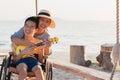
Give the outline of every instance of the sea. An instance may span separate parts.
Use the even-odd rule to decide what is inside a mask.
[[[56,19],[56,28],[50,29],[52,28],[48,28],[48,32],[51,36],[52,37],[58,37],[59,39],[59,41],[58,42],[53,44],[52,49],[53,51],[57,51],[68,52],[70,51],[70,46],[73,45],[84,45],[86,53],[98,53],[100,50],[100,46],[103,44],[109,43],[112,44],[116,42],[116,25],[115,21],[83,21],[69,21],[60,19]],[[11,41],[10,36],[15,32],[19,30],[24,24],[24,20],[16,21],[11,21],[3,20],[5,21],[0,21],[0,54],[4,53],[11,50]]]

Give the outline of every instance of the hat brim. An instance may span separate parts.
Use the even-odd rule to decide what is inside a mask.
[[[55,28],[56,24],[55,26],[55,21],[53,20],[54,19],[48,16],[43,15],[39,15],[36,17],[44,17],[50,19],[51,19],[51,24],[50,22],[49,28]]]

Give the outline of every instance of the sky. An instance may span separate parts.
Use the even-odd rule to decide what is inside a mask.
[[[60,18],[66,20],[78,21],[85,20],[110,20],[114,21],[116,16],[116,0],[38,0],[38,11],[42,10],[40,9],[45,9],[49,10],[54,18]],[[21,20],[29,16],[35,15],[36,14],[35,5],[35,0],[0,0],[0,20]]]

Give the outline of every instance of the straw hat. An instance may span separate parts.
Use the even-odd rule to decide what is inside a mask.
[[[43,17],[51,19],[51,22],[49,26],[51,28],[55,28],[55,22],[51,16],[50,12],[46,10],[41,10],[37,16],[39,17]]]

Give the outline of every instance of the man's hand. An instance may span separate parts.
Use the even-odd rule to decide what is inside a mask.
[[[21,54],[26,55],[26,54],[29,55],[33,55],[35,53],[34,48],[35,50],[35,46],[28,46],[30,47],[26,47],[23,51],[22,49]]]

